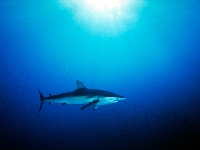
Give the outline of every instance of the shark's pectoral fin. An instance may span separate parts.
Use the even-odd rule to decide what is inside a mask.
[[[90,102],[87,104],[81,107],[81,110],[83,110],[92,105],[94,105],[99,102],[101,101],[97,100],[92,100],[94,101]]]
[[[93,107],[93,110],[95,110],[101,105],[96,105],[96,103]]]

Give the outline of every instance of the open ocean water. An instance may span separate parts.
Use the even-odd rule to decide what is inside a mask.
[[[0,5],[0,150],[37,150],[41,149],[56,150],[153,150],[200,150],[200,14],[200,0],[170,0],[166,1],[152,0],[44,0],[1,0]],[[79,109],[84,105],[65,105],[57,104],[49,105],[45,102],[43,109],[39,112],[40,101],[39,90],[46,96],[72,91],[76,89],[76,80],[80,80],[87,88],[107,90],[125,96],[126,100],[113,104],[101,106],[95,111],[90,107],[84,110]]]

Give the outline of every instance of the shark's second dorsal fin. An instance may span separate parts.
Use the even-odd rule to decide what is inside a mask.
[[[76,81],[77,89],[86,89],[86,88],[81,81],[77,80]]]

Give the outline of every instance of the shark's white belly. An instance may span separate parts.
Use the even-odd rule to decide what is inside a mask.
[[[43,100],[46,102],[55,103],[70,104],[86,104],[93,101],[93,100],[97,100],[98,99],[97,97],[93,97],[89,98],[85,96],[80,96],[82,97],[71,97],[56,99],[49,99]]]

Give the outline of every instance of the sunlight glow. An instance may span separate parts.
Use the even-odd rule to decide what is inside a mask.
[[[109,36],[107,35],[115,36],[121,33],[125,32],[131,27],[133,27],[137,20],[139,15],[140,10],[147,4],[142,0],[59,0],[61,5],[65,8],[71,10],[74,16],[76,21],[85,29],[95,34],[99,34]]]

